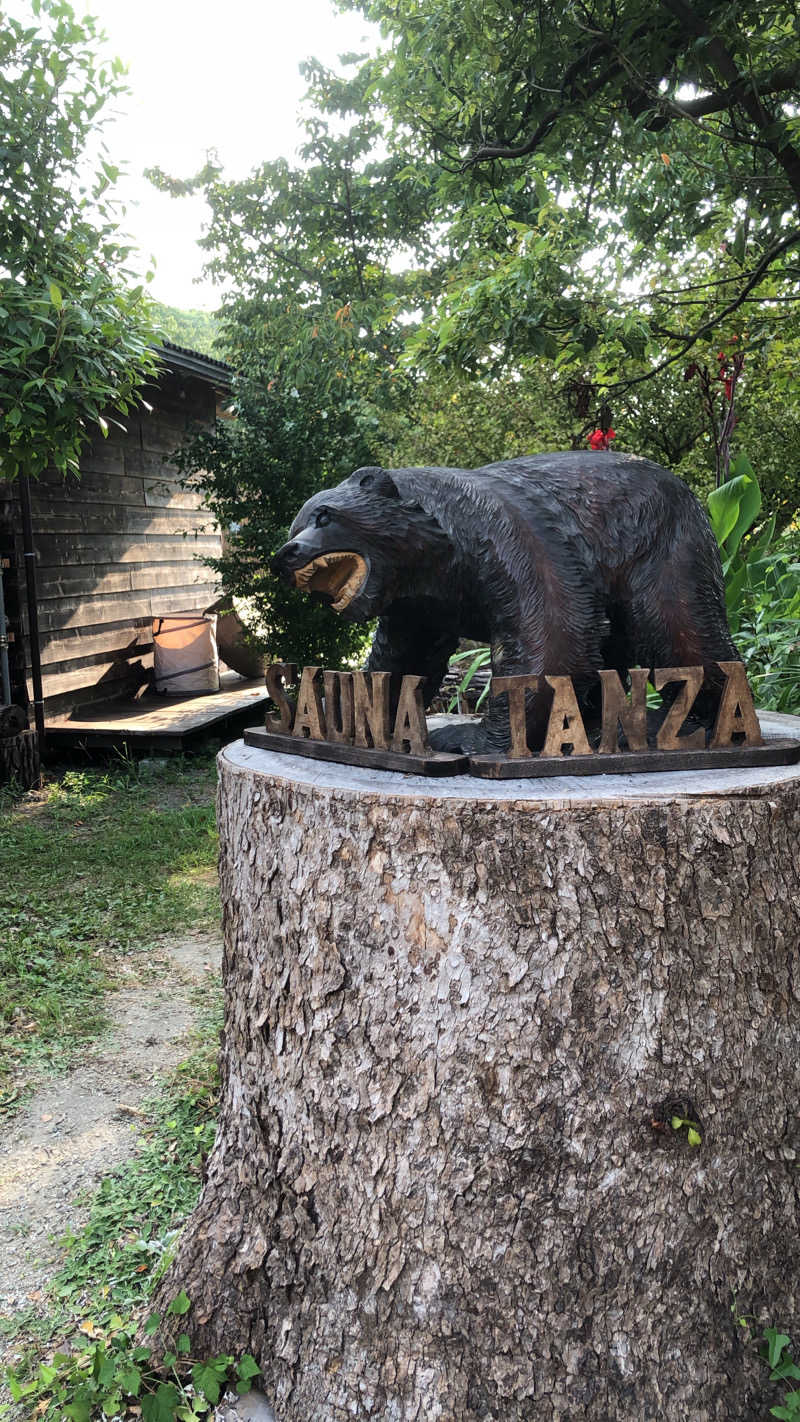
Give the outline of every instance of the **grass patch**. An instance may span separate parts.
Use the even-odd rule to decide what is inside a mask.
[[[115,959],[185,925],[208,930],[218,922],[215,864],[216,838],[213,803],[216,778],[213,756],[189,760],[170,760],[148,768],[125,762],[117,769],[66,770],[44,790],[15,801],[6,793],[0,803],[0,1108],[14,1097],[8,1080],[36,1059],[45,1065],[68,1060],[71,1051],[103,1028],[102,996],[114,979]]]

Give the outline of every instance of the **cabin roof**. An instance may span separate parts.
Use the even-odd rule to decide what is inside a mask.
[[[232,367],[225,362],[165,340],[156,349],[164,364],[170,369],[191,374],[216,386],[230,387],[233,373]]]

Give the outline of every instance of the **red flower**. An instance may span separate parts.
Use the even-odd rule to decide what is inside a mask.
[[[615,430],[610,429],[606,432],[600,429],[595,429],[588,439],[589,446],[593,450],[609,450],[610,441],[616,438]]]

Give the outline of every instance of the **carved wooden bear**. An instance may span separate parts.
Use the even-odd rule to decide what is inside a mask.
[[[572,676],[590,722],[599,668],[707,665],[708,690],[699,714],[710,721],[721,677],[710,663],[740,659],[728,630],[719,553],[706,514],[690,489],[672,473],[644,459],[625,454],[579,452],[523,457],[471,470],[442,468],[360,469],[337,487],[318,493],[302,507],[272,570],[354,622],[380,618],[366,669],[426,676],[426,704],[435,696],[460,637],[489,642],[496,675],[544,672]],[[439,748],[496,750],[508,748],[508,719],[500,697],[481,726],[457,727],[432,737]],[[528,709],[530,745],[540,744],[549,704],[541,694],[530,698]]]

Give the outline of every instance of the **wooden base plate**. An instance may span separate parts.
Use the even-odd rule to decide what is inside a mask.
[[[786,738],[769,740],[760,746],[735,746],[713,750],[620,752],[616,754],[573,755],[558,757],[533,756],[522,759],[493,755],[470,755],[434,752],[421,756],[303,738],[254,727],[244,731],[244,743],[264,749],[324,761],[426,776],[449,776],[467,774],[490,779],[538,778],[569,775],[629,774],[789,765],[800,761],[800,741]]]
[[[614,754],[573,755],[560,757],[533,756],[524,760],[487,755],[472,755],[469,760],[469,773],[482,778],[499,779],[534,778],[570,775],[620,774],[746,768],[795,764],[800,758],[800,741],[789,739],[773,739],[760,746],[734,746],[714,750],[666,751],[649,750],[640,752],[625,751]]]
[[[469,761],[466,755],[432,751],[424,756],[358,747],[340,743],[332,743],[268,731],[255,726],[244,731],[245,744],[287,754],[300,755],[313,759],[424,776],[448,776],[464,774],[468,769]]]

